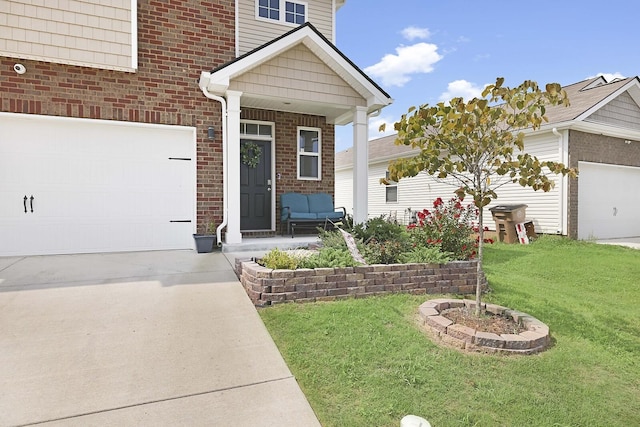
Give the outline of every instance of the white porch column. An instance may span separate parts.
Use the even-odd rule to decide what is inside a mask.
[[[240,99],[243,92],[233,91],[226,91],[227,107],[227,176],[226,178],[228,187],[227,204],[228,219],[226,229],[225,242],[228,244],[242,243],[242,235],[240,231],[240,127]]]
[[[354,223],[358,224],[366,222],[368,217],[368,120],[367,109],[364,107],[356,107],[354,116],[353,127],[353,139],[354,143],[353,160],[353,207]]]

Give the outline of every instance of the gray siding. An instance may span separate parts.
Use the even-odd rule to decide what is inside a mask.
[[[628,92],[624,92],[606,105],[584,120],[590,122],[602,123],[631,129],[640,130],[640,108],[629,94]]]

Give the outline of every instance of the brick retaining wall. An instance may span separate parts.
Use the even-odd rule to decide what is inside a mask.
[[[392,293],[431,294],[475,294],[477,261],[458,261],[445,264],[400,264],[360,266],[356,267],[285,270],[275,270],[264,267],[251,260],[236,260],[236,271],[249,297],[256,306],[263,306],[294,301],[301,302],[328,301],[349,298],[357,298]],[[482,276],[483,288],[487,287],[486,277]]]

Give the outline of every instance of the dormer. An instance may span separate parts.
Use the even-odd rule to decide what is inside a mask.
[[[330,41],[335,44],[335,13],[347,0],[236,0],[238,5],[236,33],[236,56],[240,56],[279,37],[302,24],[309,22]]]

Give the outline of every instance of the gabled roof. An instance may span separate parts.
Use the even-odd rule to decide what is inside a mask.
[[[571,105],[569,107],[559,106],[552,106],[547,108],[546,114],[549,120],[549,124],[555,124],[574,120],[579,121],[589,116],[604,105],[625,91],[629,91],[636,103],[640,105],[640,80],[636,77],[614,80],[608,83],[601,77],[597,77],[576,83],[563,87],[567,94]]]
[[[387,93],[341,52],[311,24],[308,22],[243,55],[208,72],[202,72],[199,85],[205,87],[212,93],[223,95],[233,79],[273,59],[284,52],[301,43],[307,48],[360,95],[365,101],[368,112],[371,113],[394,102]],[[346,124],[351,122],[353,113],[348,106],[333,106],[334,109],[339,108],[344,109],[335,120],[335,124]],[[282,110],[282,102],[273,104],[273,109]],[[251,94],[243,94],[243,98],[250,102]],[[305,107],[298,103],[297,108]],[[261,101],[264,106],[264,98]]]
[[[547,107],[546,114],[549,121],[543,128],[561,127],[565,128],[580,124],[610,102],[625,92],[629,94],[636,104],[640,107],[640,78],[636,77],[615,80],[608,82],[602,77],[597,77],[562,87],[566,92],[571,105],[567,107],[561,106],[553,106]],[[403,145],[395,145],[396,134],[369,141],[368,149],[369,153],[369,162],[374,161],[379,162],[401,157],[406,155],[410,152],[419,150]],[[352,155],[352,148],[336,153],[335,170],[350,168],[353,162]],[[589,128],[600,127],[603,134],[605,130],[603,124],[590,124]],[[628,129],[630,134],[638,131]]]

